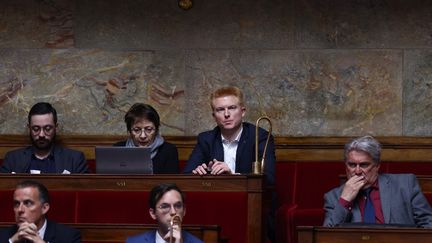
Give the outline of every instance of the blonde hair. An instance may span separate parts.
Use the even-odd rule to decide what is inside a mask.
[[[228,96],[234,96],[238,98],[239,100],[239,105],[243,107],[244,105],[244,97],[243,93],[238,87],[234,86],[226,86],[228,87],[223,87],[218,89],[212,93],[211,92],[210,99],[210,105],[212,109],[214,109],[213,104],[213,100],[217,98]]]

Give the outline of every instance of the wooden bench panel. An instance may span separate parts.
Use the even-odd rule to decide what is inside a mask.
[[[354,227],[350,228],[344,227],[324,227],[302,226],[297,227],[299,242],[304,243],[323,243],[346,242],[354,243],[373,242],[390,242],[395,243],[418,242],[429,242],[432,237],[432,229],[416,228],[397,228],[393,227],[379,228]]]
[[[124,243],[128,237],[146,232],[152,230],[156,230],[158,226],[151,224],[65,224],[69,226],[80,230],[83,243]],[[221,242],[220,235],[220,227],[215,225],[182,225],[182,228],[207,243],[216,243]],[[0,228],[10,227],[12,225],[8,224],[0,223]]]
[[[75,202],[70,207],[69,211],[74,211],[74,223],[128,223],[128,218],[120,218],[124,215],[113,214],[105,217],[112,209],[121,207],[136,213],[137,208],[141,209],[141,213],[132,216],[131,223],[153,223],[148,215],[147,202],[147,194],[155,185],[168,182],[177,184],[186,194],[186,204],[189,209],[184,224],[192,224],[221,225],[221,238],[228,239],[232,242],[261,242],[262,232],[262,209],[263,177],[259,175],[209,176],[175,175],[90,175],[86,174],[76,175],[34,175],[2,174],[0,178],[0,195],[8,194],[6,201],[12,201],[11,192],[19,181],[27,179],[37,180],[46,185],[53,198],[52,203],[53,209],[58,206],[59,210],[50,212],[50,218],[65,224],[57,217],[63,217],[61,205],[56,204],[55,200],[60,200],[57,195],[67,194],[68,200]],[[118,200],[114,201],[115,206],[108,203],[102,208],[104,202],[109,202],[107,197],[114,195]],[[12,216],[12,207],[7,206],[4,213]],[[134,200],[137,204],[131,209],[129,201]]]

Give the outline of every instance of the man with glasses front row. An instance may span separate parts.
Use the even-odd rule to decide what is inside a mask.
[[[57,120],[57,113],[50,103],[43,102],[39,102],[32,107],[28,115],[28,129],[32,145],[27,147],[8,152],[5,156],[3,163],[0,168],[0,172],[5,173],[29,173],[33,174],[50,173],[64,174],[79,173],[88,173],[88,167],[83,153],[78,151],[72,150],[55,144],[56,132],[58,127]]]
[[[432,210],[419,185],[415,175],[411,174],[379,174],[381,149],[381,145],[377,140],[370,136],[364,136],[353,140],[345,145],[344,156],[346,170],[347,180],[345,184],[332,190],[324,195],[324,207],[325,213],[324,226],[336,226],[348,223],[381,224],[400,224],[409,226],[431,228],[432,226]]]
[[[185,202],[185,196],[178,186],[174,184],[161,184],[154,187],[149,194],[149,213],[152,219],[156,220],[158,225],[158,229],[154,231],[149,231],[142,234],[130,237],[126,241],[126,243],[139,243],[143,242],[162,243],[168,242],[183,243],[202,243],[202,241],[191,234],[181,229],[181,223],[186,213]]]

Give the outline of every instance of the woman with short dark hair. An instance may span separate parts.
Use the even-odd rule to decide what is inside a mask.
[[[153,174],[174,174],[179,173],[179,166],[178,153],[177,149],[174,145],[164,141],[163,137],[159,134],[160,118],[156,110],[151,105],[140,103],[136,103],[126,112],[124,119],[130,137],[125,141],[118,142],[113,146],[140,147],[144,147],[151,148],[151,156],[153,163]]]

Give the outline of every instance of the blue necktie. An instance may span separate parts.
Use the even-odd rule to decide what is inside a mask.
[[[366,197],[364,210],[363,221],[365,223],[376,223],[375,216],[375,210],[370,195],[372,188],[368,188],[364,190],[364,194]]]

